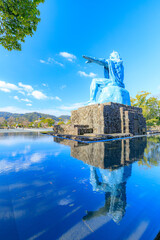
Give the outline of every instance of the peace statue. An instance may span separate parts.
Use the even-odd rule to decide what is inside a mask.
[[[110,59],[106,59],[91,57],[83,56],[83,58],[87,59],[87,63],[96,63],[103,66],[104,68],[104,78],[94,78],[92,81],[90,89],[90,99],[89,104],[99,103],[112,102],[124,104],[129,105],[131,105],[129,92],[125,89],[125,86],[123,82],[124,78],[124,71],[123,62],[118,53],[118,52],[113,51],[110,55]]]

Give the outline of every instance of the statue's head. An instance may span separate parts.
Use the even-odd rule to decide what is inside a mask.
[[[110,59],[114,61],[118,61],[123,60],[119,57],[121,56],[117,53],[119,52],[113,51],[110,55]]]

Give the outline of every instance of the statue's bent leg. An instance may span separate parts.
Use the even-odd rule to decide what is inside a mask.
[[[97,79],[93,79],[90,87],[90,102],[96,102],[96,96],[98,91],[98,87],[99,85],[97,81]]]

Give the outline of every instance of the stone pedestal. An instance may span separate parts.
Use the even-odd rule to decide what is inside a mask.
[[[55,133],[64,134],[78,135],[89,134],[102,134],[125,133],[129,133],[135,135],[142,135],[146,133],[146,121],[143,116],[141,108],[133,107],[126,105],[115,103],[109,102],[111,103],[96,104],[82,107],[77,110],[72,111],[71,118],[71,124],[63,126],[58,126]]]

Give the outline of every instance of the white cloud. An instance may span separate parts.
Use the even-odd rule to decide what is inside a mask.
[[[62,67],[65,66],[63,64],[59,62],[52,58],[48,58],[48,62],[50,63],[54,63]]]
[[[45,87],[47,87],[47,84],[43,83],[41,84]]]
[[[33,104],[30,103],[26,104],[26,106],[33,106],[31,105]]]
[[[16,100],[19,100],[19,97],[18,96],[14,96],[15,101]]]
[[[40,59],[40,63],[45,64],[49,64],[45,61]]]
[[[68,86],[65,85],[63,85],[59,88],[62,90]]]
[[[0,90],[6,92],[10,92],[12,90],[19,90],[18,86],[14,85],[16,84],[7,83],[4,81],[0,81]]]
[[[35,98],[39,100],[45,99],[48,97],[46,95],[41,92],[37,90],[34,91],[30,94]]]
[[[63,100],[57,96],[55,97],[51,97],[52,100],[56,100],[61,102]]]
[[[23,84],[20,82],[17,84],[24,89],[22,90],[25,90],[27,92],[32,92],[33,91],[33,87],[31,85],[27,85]]]
[[[70,53],[66,52],[60,52],[59,55],[67,59],[68,61],[73,62],[73,60],[76,60],[76,56]]]
[[[62,99],[57,96],[56,95],[55,100],[62,101]]]
[[[5,112],[18,113],[22,113],[31,112],[25,109],[23,109],[13,106],[4,106],[6,107],[2,107],[1,106],[0,111]]]
[[[91,72],[88,74],[82,71],[78,71],[78,73],[80,76],[89,77],[93,78],[96,77],[96,74],[92,72]]]
[[[5,93],[10,93],[12,91],[18,91],[16,92],[24,95],[27,93],[28,96],[32,96],[31,95],[36,99],[40,100],[47,99],[47,98],[50,99],[52,98],[49,98],[43,93],[40,91],[32,89],[34,88],[30,85],[24,84],[21,82],[18,83],[18,86],[17,86],[14,84],[8,83],[4,81],[0,81],[0,91],[7,92]],[[20,99],[18,96],[14,96],[14,99],[17,100],[27,102],[29,103],[32,102],[32,101],[26,98],[24,99],[25,98]],[[58,97],[55,97],[56,100],[60,101],[62,100]],[[47,84],[43,84],[46,86],[47,86]]]
[[[41,59],[40,62],[40,63],[45,64],[52,64],[53,63],[62,67],[65,66],[63,64],[57,61],[53,58],[49,57],[47,61]]]
[[[0,91],[7,92],[5,93],[11,92],[9,89],[5,88],[0,88]]]
[[[76,109],[85,105],[86,103],[87,102],[82,102],[80,103],[75,103],[71,105],[67,106],[62,105],[62,106],[59,107],[59,109],[64,110],[69,110],[70,111]]]
[[[20,93],[24,95],[25,95],[25,92],[24,92],[20,90],[21,91],[17,91]]]
[[[21,99],[21,101],[28,102],[32,102],[32,101],[26,98],[27,99]]]

